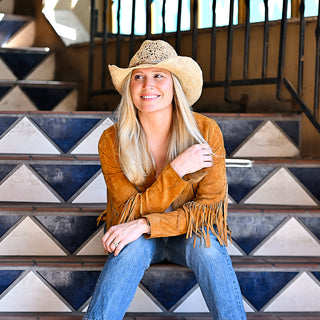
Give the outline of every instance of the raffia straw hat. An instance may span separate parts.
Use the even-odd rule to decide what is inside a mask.
[[[122,89],[125,78],[135,69],[140,68],[146,68],[155,67],[167,70],[174,74],[179,80],[188,102],[191,107],[200,97],[203,83],[202,72],[198,64],[192,58],[183,56],[178,56],[176,52],[172,46],[163,40],[147,40],[142,43],[140,48],[132,58],[130,61],[128,68],[120,68],[114,65],[109,65],[109,69],[113,83],[117,91],[122,95]]]

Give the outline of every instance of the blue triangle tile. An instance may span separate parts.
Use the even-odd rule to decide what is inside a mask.
[[[248,254],[262,241],[283,221],[284,221],[285,217],[272,217],[252,216],[242,217],[228,216],[228,222],[229,226],[232,231],[232,237],[243,250]]]
[[[1,85],[0,88],[0,99],[2,99],[2,97],[6,95],[8,91],[13,87],[11,86],[5,86]]]
[[[157,271],[151,270],[145,274],[141,282],[148,290],[165,308],[169,310],[173,306],[187,293],[195,286],[197,282],[195,277],[192,272],[180,271],[166,272],[168,271]]]
[[[263,121],[261,120],[253,120],[241,119],[239,120],[218,120],[217,122],[220,127],[224,137],[224,143],[227,155],[229,156]]]
[[[22,216],[12,215],[4,216],[6,215],[2,216],[0,216],[0,237],[1,237],[17,222],[21,217]]]
[[[0,164],[0,181],[6,177],[10,172],[11,171],[17,166],[13,164]]]
[[[39,274],[76,310],[78,310],[91,296],[93,292],[100,273],[99,271],[50,271],[44,270],[46,271],[38,271]]]
[[[312,272],[312,273],[320,282],[320,272]]]
[[[0,51],[0,57],[6,64],[19,80],[24,79],[27,75],[33,71],[35,67],[41,63],[48,54],[49,53],[43,52],[33,52],[21,50],[6,50],[4,51]]]
[[[17,119],[17,117],[7,117],[3,116],[5,117],[0,117],[0,137]],[[0,94],[0,100],[1,98],[1,93]],[[0,90],[1,92],[1,87],[0,86]]]
[[[320,183],[320,168],[315,167],[311,168],[299,168],[295,167],[297,168],[288,168],[301,183],[320,201],[320,187],[319,189]]]
[[[265,272],[253,271],[251,272],[236,272],[236,273],[243,296],[258,310],[259,310],[296,276],[297,272]]]
[[[70,253],[74,253],[97,229],[97,216],[38,216],[36,217],[50,232]]]
[[[20,87],[24,92],[31,100],[39,110],[44,111],[50,111],[56,107],[74,88],[60,87],[50,87],[28,86],[20,86]]]
[[[48,118],[46,117],[33,117],[32,120],[49,136],[64,153],[68,152],[76,143],[98,123],[100,119],[81,118],[53,117]]]
[[[24,270],[0,270],[0,294],[2,294],[16,279],[20,276],[23,271]]]
[[[100,165],[51,165],[35,164],[31,166],[62,198],[66,201],[74,194],[100,169]]]
[[[299,219],[303,221],[303,222],[312,233],[320,240],[320,217],[300,217]]]
[[[252,190],[256,186],[269,174],[273,171],[274,167],[249,167],[251,168],[228,167],[227,169],[228,189],[229,193],[234,200],[238,202]]]
[[[284,131],[289,138],[297,145],[295,146],[299,146],[300,142],[300,125],[299,121],[275,121],[276,124],[280,127],[282,131]]]
[[[13,35],[26,23],[26,21],[16,20],[7,20],[3,19],[1,20],[0,21],[0,46],[1,46],[7,42],[11,37]]]

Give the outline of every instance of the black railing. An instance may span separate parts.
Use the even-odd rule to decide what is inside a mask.
[[[302,112],[304,112],[316,129],[320,132],[319,111],[319,86],[320,64],[320,9],[319,9],[315,35],[316,50],[315,55],[315,61],[313,111],[301,98],[303,91],[303,73],[305,54],[305,0],[300,0],[299,11],[300,15],[299,36],[299,48],[297,66],[297,87],[293,86],[284,73],[288,21],[287,16],[288,0],[283,0],[282,15],[280,30],[278,61],[272,63],[278,63],[276,76],[268,78],[269,34],[270,24],[268,12],[268,0],[264,0],[265,9],[264,14],[262,48],[261,77],[249,78],[249,52],[251,24],[250,19],[250,0],[243,0],[243,9],[245,10],[244,29],[243,75],[241,79],[232,79],[231,75],[234,35],[234,25],[233,21],[234,9],[234,0],[230,0],[229,19],[226,55],[225,80],[216,80],[217,39],[216,10],[216,0],[212,0],[212,25],[208,57],[210,64],[209,79],[204,82],[204,87],[224,87],[224,101],[233,102],[230,96],[230,88],[236,86],[248,86],[268,84],[276,84],[276,96],[278,100],[284,101],[282,89],[286,88]],[[132,8],[131,31],[129,35],[121,34],[120,18],[122,1],[127,6],[129,0],[124,1],[118,0],[118,5],[116,18],[117,24],[117,34],[111,33],[106,26],[111,25],[109,12],[111,5],[111,1],[103,0],[102,27],[102,31],[98,31],[98,13],[96,9],[95,0],[91,0],[91,25],[89,59],[88,94],[90,107],[93,96],[113,94],[114,92],[111,85],[107,83],[108,45],[110,41],[116,42],[116,57],[111,60],[121,67],[122,45],[126,41],[129,46],[129,58],[134,54],[135,42],[139,40],[154,38],[160,38],[166,40],[169,34],[166,30],[166,0],[163,0],[162,13],[162,33],[157,35],[151,34],[151,23],[152,16],[151,12],[152,0],[146,0],[146,32],[144,36],[135,36],[135,23],[136,1],[132,0]],[[192,38],[192,57],[197,61],[198,20],[199,0],[193,0],[191,10],[191,29],[188,33]],[[101,76],[99,88],[93,88],[94,69],[96,38],[102,39],[101,67]],[[179,55],[181,49],[182,37],[185,31],[181,31],[182,1],[179,0],[176,30],[175,35],[175,49]]]

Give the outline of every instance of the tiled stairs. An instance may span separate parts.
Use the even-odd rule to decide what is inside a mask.
[[[103,226],[96,226],[96,218],[105,207],[106,191],[97,155],[97,142],[103,130],[113,123],[112,113],[50,113],[34,112],[30,113],[0,113],[0,319],[80,319],[87,306],[99,273],[106,258],[100,244]],[[320,319],[320,161],[300,159],[300,117],[275,115],[211,115],[220,125],[225,138],[225,145],[228,156],[227,171],[229,186],[229,220],[233,241],[228,247],[241,287],[248,319]],[[169,319],[210,319],[203,298],[192,273],[183,267],[165,264],[154,265],[146,272],[128,312],[126,319],[155,320],[165,316]],[[237,158],[253,159],[252,166],[235,167]]]
[[[0,111],[12,111],[16,112],[25,111],[75,111],[77,104],[77,87],[76,83],[70,82],[63,82],[55,80],[55,54],[48,48],[44,48],[34,47],[35,35],[35,23],[32,18],[21,16],[4,14],[0,13],[1,18],[0,21]]]

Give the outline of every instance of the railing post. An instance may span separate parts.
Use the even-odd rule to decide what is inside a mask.
[[[210,80],[213,81],[214,81],[215,75],[215,70],[216,50],[216,0],[213,0],[212,5],[212,21],[211,40],[211,48],[210,67]]]
[[[193,5],[193,17],[192,36],[192,57],[195,61],[197,57],[197,43],[198,25],[198,0],[194,0]]]
[[[245,0],[246,15],[245,26],[245,36],[244,53],[243,72],[243,78],[246,79],[248,78],[248,74],[249,58],[249,50],[250,30],[250,0]]]
[[[319,4],[318,13],[317,24],[315,32],[316,42],[316,51],[315,72],[315,77],[314,98],[314,108],[313,115],[314,113],[314,117],[318,122],[319,110],[319,82],[320,62],[320,6]]]
[[[298,95],[302,97],[303,91],[303,85],[302,87],[303,82],[304,52],[304,48],[305,28],[305,19],[304,15],[305,7],[305,0],[301,0],[300,6],[299,7],[300,17],[300,21],[299,42],[299,47],[298,76]]]
[[[268,56],[268,52],[269,32],[269,23],[268,4],[268,0],[264,0],[264,5],[265,9],[264,14],[265,12],[264,27],[263,47],[263,52],[262,71],[262,78],[264,78],[267,76]]]

